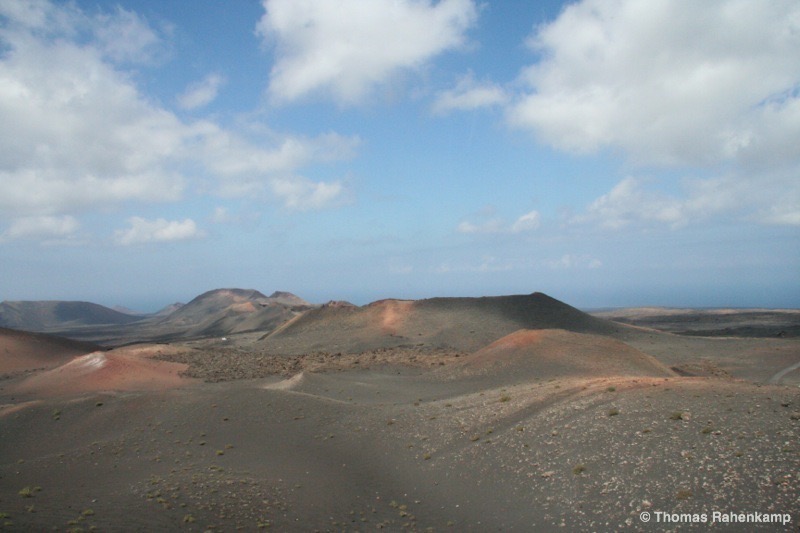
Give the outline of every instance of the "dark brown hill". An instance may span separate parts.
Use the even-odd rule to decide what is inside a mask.
[[[0,373],[4,373],[43,368],[51,368],[65,363],[75,357],[103,349],[94,344],[66,339],[60,337],[5,328],[0,328]]]
[[[228,311],[238,311],[244,313],[254,312],[262,303],[266,304],[268,299],[265,295],[256,290],[246,289],[215,289],[204,293],[196,297],[188,303],[168,315],[163,319],[161,323],[187,327],[200,324],[211,318],[217,318],[219,314]]]
[[[216,289],[202,294],[147,328],[158,336],[159,330],[164,338],[223,336],[235,333],[251,331],[271,331],[302,312],[310,308],[311,304],[290,293],[278,291],[269,297],[256,290],[248,289]]]
[[[128,324],[141,320],[142,317],[122,313],[101,305],[82,301],[5,301],[0,304],[0,327],[5,327],[29,331],[46,332],[72,327],[103,325],[119,325]]]
[[[627,327],[592,316],[542,293],[523,295],[472,298],[436,298],[412,301],[406,300],[381,300],[362,307],[335,305],[325,305],[320,308],[310,310],[263,338],[263,345],[268,351],[276,353],[299,354],[317,351],[357,353],[373,349],[407,346],[434,348],[447,348],[462,351],[475,351],[519,329],[561,329],[577,332],[612,335]]]

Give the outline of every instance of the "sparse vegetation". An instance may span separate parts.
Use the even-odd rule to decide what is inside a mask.
[[[693,492],[691,490],[687,489],[680,489],[676,494],[676,499],[681,500],[686,500],[692,497],[693,496]]]
[[[607,412],[607,416],[611,417],[619,415],[619,410],[616,408],[612,408]]]
[[[679,411],[676,411],[671,414],[669,418],[672,420],[678,421],[679,420],[683,420],[683,412]]]
[[[510,401],[510,399],[511,399],[509,395],[502,395],[499,400],[502,403]]]

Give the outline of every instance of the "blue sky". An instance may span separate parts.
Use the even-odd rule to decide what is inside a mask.
[[[0,299],[80,299],[150,311],[219,286],[291,291],[315,303],[340,298],[360,304],[386,297],[471,296],[544,292],[576,306],[800,306],[800,5],[793,1],[614,1],[548,2],[453,0],[395,0],[79,1],[4,0],[0,12]]]

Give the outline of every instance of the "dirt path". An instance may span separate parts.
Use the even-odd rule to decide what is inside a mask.
[[[769,379],[768,383],[773,384],[778,384],[782,378],[791,372],[795,370],[800,369],[800,361],[778,372]]]

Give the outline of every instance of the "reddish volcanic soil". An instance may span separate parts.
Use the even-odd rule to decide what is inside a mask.
[[[4,374],[35,369],[50,368],[69,361],[74,357],[99,349],[96,345],[45,335],[0,328],[0,374]]]
[[[11,392],[18,394],[34,394],[39,397],[52,396],[67,396],[93,391],[133,391],[160,390],[184,386],[192,383],[193,379],[180,376],[187,370],[188,365],[152,359],[134,350],[123,348],[112,351],[99,351],[77,357],[64,365],[31,376],[10,388]]]

